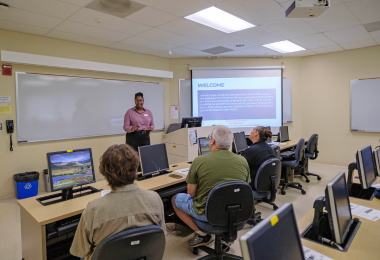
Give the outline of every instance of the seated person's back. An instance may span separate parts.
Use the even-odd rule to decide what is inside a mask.
[[[90,260],[97,246],[105,239],[115,234],[127,229],[140,227],[154,224],[159,226],[165,231],[164,213],[162,200],[156,192],[139,189],[138,185],[134,182],[137,176],[137,169],[139,161],[137,154],[130,145],[113,145],[105,152],[101,158],[100,165],[100,172],[106,179],[111,187],[111,192],[103,197],[94,200],[89,203],[83,213],[75,235],[73,243],[70,250],[70,254],[80,257],[86,257],[86,260]]]
[[[272,137],[272,132],[268,129],[262,126],[258,126],[252,130],[249,137],[253,144],[246,150],[244,152],[242,155],[247,161],[250,169],[251,182],[251,186],[253,189],[256,175],[258,170],[263,162],[276,157],[275,153],[271,146],[266,143],[267,139]]]
[[[186,180],[188,184],[188,194],[180,193],[172,197],[172,201],[173,207],[178,217],[196,232],[193,237],[188,243],[191,247],[195,247],[209,244],[213,241],[212,236],[202,232],[197,227],[191,217],[201,221],[207,222],[207,217],[205,214],[205,209],[208,196],[211,190],[217,185],[224,182],[233,181],[240,181],[251,182],[248,163],[244,158],[229,151],[232,141],[232,133],[228,127],[224,126],[216,126],[213,130],[210,139],[210,144],[212,152],[194,159],[190,169]]]

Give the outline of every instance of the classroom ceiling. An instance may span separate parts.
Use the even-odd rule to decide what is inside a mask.
[[[194,57],[206,57],[211,55],[201,50],[211,49],[217,47],[224,47],[232,50],[218,55],[222,57],[253,57],[278,56],[282,54],[264,47],[261,45],[284,40],[288,40],[304,47],[305,51],[290,53],[283,56],[306,56],[324,53],[341,51],[372,46],[380,45],[380,30],[369,33],[363,25],[380,21],[380,0],[331,0],[332,6],[318,18],[301,19],[297,18],[285,18],[285,11],[293,1],[283,0],[132,0],[145,6],[124,18],[91,9],[85,7],[94,0],[0,0],[0,2],[8,4],[10,8],[6,10],[0,9],[0,28],[54,38],[140,53],[169,58]],[[188,20],[183,17],[211,6],[215,6],[256,25],[256,27],[229,34],[210,28]],[[169,56],[169,45],[172,54]],[[239,48],[235,45],[245,45]]]

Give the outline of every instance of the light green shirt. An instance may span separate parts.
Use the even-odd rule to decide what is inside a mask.
[[[250,170],[247,162],[245,158],[237,155],[227,150],[216,150],[194,159],[189,171],[186,181],[190,184],[198,184],[196,194],[194,198],[193,207],[194,212],[199,215],[204,215],[207,199],[208,196],[213,187],[223,182],[239,180],[249,183],[251,182],[250,175]]]

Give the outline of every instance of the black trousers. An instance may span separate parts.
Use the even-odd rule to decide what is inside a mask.
[[[147,132],[143,133],[144,131],[133,131],[135,132],[127,133],[126,136],[126,144],[127,144],[134,148],[134,150],[138,152],[138,147],[141,146],[145,146],[150,145],[150,131],[146,131]]]

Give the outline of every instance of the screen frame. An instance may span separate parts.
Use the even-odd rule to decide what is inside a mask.
[[[245,133],[246,132],[243,131],[239,132],[233,133],[233,141],[236,153],[239,153],[245,151],[247,148],[248,150],[248,145],[246,141],[246,149],[238,151],[235,137],[235,134],[243,134],[244,136],[244,140],[246,137],[245,138]]]
[[[195,117],[191,116],[192,117],[183,117],[181,121],[181,129],[184,128],[185,128],[184,125],[184,120],[189,119],[195,119],[193,118],[197,119],[201,119],[199,120],[200,122],[200,126],[191,127],[187,127],[189,128],[202,127],[202,123],[203,117],[198,117],[200,116]]]
[[[202,156],[201,148],[200,141],[202,139],[211,139],[208,137],[200,137],[200,139],[199,137],[197,141],[198,143],[198,155],[201,156]]]
[[[81,149],[73,150],[68,152],[66,149],[66,151],[62,151],[47,153],[48,168],[49,180],[50,184],[51,192],[57,191],[64,190],[80,186],[91,184],[96,182],[95,175],[93,160],[92,155],[92,149],[90,148],[83,148],[85,149]],[[56,154],[60,154],[69,153],[79,152],[80,151],[89,151],[90,153],[91,164],[93,171],[92,169],[93,181],[91,182],[86,183],[79,185],[75,185],[68,187],[58,188],[54,189],[53,186],[53,182],[51,166],[50,155]]]
[[[269,126],[272,127],[282,127],[284,123],[283,120],[283,94],[283,79],[284,81],[283,73],[283,69],[285,68],[265,68],[263,69],[280,69],[281,71],[281,112],[282,110],[281,117],[281,125],[279,126]],[[194,69],[190,68],[191,77],[190,77],[191,95],[191,115],[193,118],[193,83],[192,85],[193,79],[193,70]],[[262,70],[263,68],[250,68],[252,70]],[[228,68],[231,69],[231,70],[234,69],[238,70],[243,68],[235,67],[237,68]],[[223,67],[219,68],[213,68],[216,69],[223,69]]]
[[[373,151],[375,163],[376,165],[377,175],[379,178],[380,174],[380,147],[376,147],[374,151]]]
[[[371,159],[374,171],[375,171],[375,166],[373,160],[373,156],[372,147],[373,146],[369,145],[357,151],[357,162],[358,170],[360,173],[360,179],[362,186],[363,189],[369,189],[371,186],[377,179],[376,173],[374,172],[375,177],[372,181],[368,182],[364,167],[363,157],[362,153],[364,150],[369,148],[371,152]]]
[[[279,128],[279,132],[280,142],[285,142],[290,140],[289,133],[289,127],[287,126],[282,126]],[[281,133],[281,129],[286,129],[287,133],[287,137],[288,137],[286,140],[284,139]]]
[[[328,197],[328,204],[330,217],[333,223],[333,230],[331,230],[333,233],[335,240],[336,243],[340,245],[343,243],[347,236],[349,229],[353,222],[348,191],[346,177],[344,172],[342,172],[337,175],[328,183],[326,188],[327,192],[326,197]],[[340,233],[340,226],[336,204],[333,186],[341,180],[343,177],[347,193],[348,208],[350,213],[350,216],[351,220],[343,234]]]
[[[141,152],[140,148],[145,149],[149,149],[151,147],[162,145],[164,146],[165,150],[166,159],[168,167],[160,170],[162,171],[166,171],[170,169],[170,165],[169,164],[167,152],[166,145],[165,143],[162,143],[158,144],[144,146],[140,146],[138,147],[139,151],[139,157],[140,161],[141,169],[142,176],[146,176],[153,175],[155,173],[160,173],[155,171],[154,172],[144,173],[142,160],[141,157]]]

